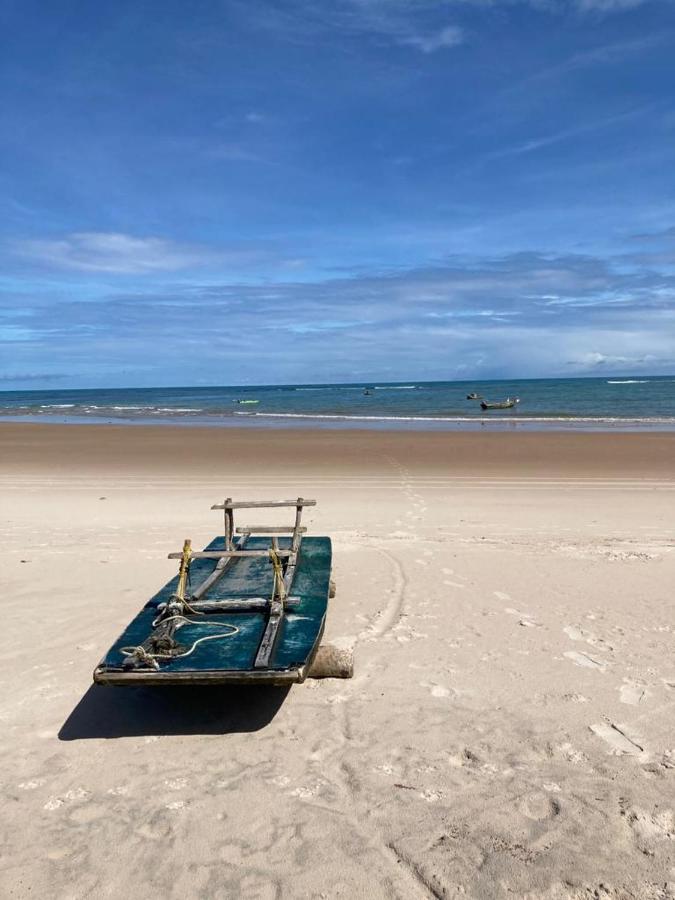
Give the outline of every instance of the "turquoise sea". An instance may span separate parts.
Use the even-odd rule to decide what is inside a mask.
[[[0,419],[6,421],[152,423],[226,426],[363,428],[433,430],[516,429],[635,430],[675,430],[675,377],[609,377],[599,378],[552,379],[497,381],[374,383],[328,385],[324,384],[231,387],[136,388],[0,392]],[[495,402],[513,396],[521,399],[514,409],[483,412],[478,402],[466,399],[471,391]]]

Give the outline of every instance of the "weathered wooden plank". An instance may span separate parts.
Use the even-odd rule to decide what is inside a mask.
[[[315,500],[307,500],[300,498],[296,500],[258,501],[232,501],[228,500],[221,504],[213,504],[211,510],[228,509],[265,508],[290,507],[297,507],[299,503],[302,506],[314,506],[318,502]]]
[[[303,498],[299,497],[296,506],[296,513],[291,547],[294,553],[297,553],[301,540],[302,533],[306,531],[306,528],[301,528],[301,522],[303,510]]]
[[[100,664],[94,672],[93,678],[97,684],[118,685],[203,685],[226,684],[259,684],[285,686],[305,681],[307,667],[303,666],[285,670],[208,670],[180,672],[147,670],[122,671],[109,669]]]
[[[254,669],[266,668],[270,666],[271,660],[279,634],[284,611],[284,602],[276,598],[271,602],[269,615],[266,626],[254,663]]]
[[[224,513],[224,529],[225,549],[231,550],[234,549],[233,541],[234,525],[234,521],[233,510],[231,504],[233,500],[229,497],[227,497],[223,505]]]
[[[236,527],[236,533],[245,535],[256,534],[292,534],[296,531],[293,526],[276,526],[253,525],[249,526]],[[304,527],[300,529],[300,533],[306,533],[307,529]]]
[[[263,549],[261,550],[242,550],[202,551],[192,552],[191,559],[197,559],[201,558],[216,559],[234,557],[240,558],[263,557],[269,557],[269,550]],[[278,550],[277,555],[281,557],[288,557],[292,555],[292,550]],[[178,559],[182,558],[182,552],[168,554],[167,559]]]

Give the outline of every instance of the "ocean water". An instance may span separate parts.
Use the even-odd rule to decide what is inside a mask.
[[[320,384],[234,387],[136,388],[0,392],[0,419],[13,421],[155,423],[276,427],[314,427],[399,428],[420,430],[491,429],[675,430],[675,376],[646,378],[622,377],[501,381],[423,382],[325,385]],[[496,402],[509,396],[521,398],[515,409],[483,412],[478,402],[465,399],[471,391]]]

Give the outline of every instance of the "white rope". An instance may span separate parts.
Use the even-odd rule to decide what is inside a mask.
[[[184,658],[192,654],[198,645],[207,641],[232,637],[239,632],[239,628],[229,623],[206,621],[193,622],[182,615],[175,615],[163,619],[159,616],[152,624],[154,628],[158,621],[165,622],[176,619],[183,621],[175,627],[179,628],[185,625],[204,625],[231,629],[227,633],[221,634],[204,636],[195,640],[188,650],[180,654],[172,653],[167,654],[147,652],[142,646],[121,648],[120,652],[125,656],[137,656],[142,661],[149,662],[154,668],[158,668],[156,659],[173,659]]]

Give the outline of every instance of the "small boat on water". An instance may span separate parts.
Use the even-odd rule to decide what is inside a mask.
[[[233,402],[235,402],[241,405],[248,404],[258,404],[260,401],[256,399],[237,399]]]
[[[472,392],[467,395],[466,399],[469,400],[479,400],[483,399],[481,395],[477,393],[473,392]]]
[[[512,398],[508,397],[506,400],[494,402],[490,402],[483,399],[480,404],[482,410],[494,410],[509,409],[515,407],[520,402],[518,398]]]

